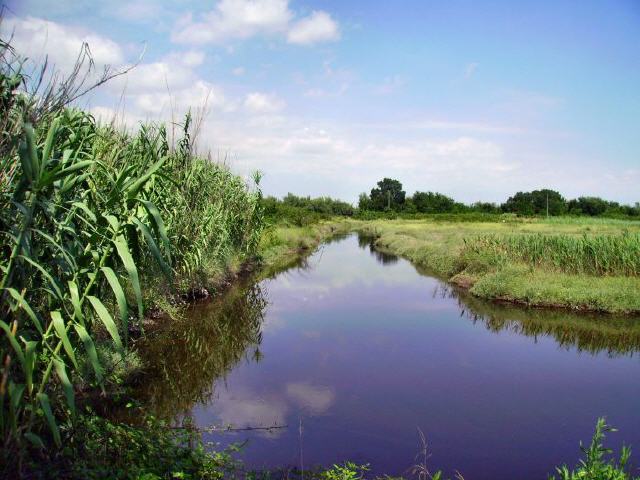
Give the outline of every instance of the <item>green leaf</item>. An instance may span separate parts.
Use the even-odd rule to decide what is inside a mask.
[[[40,271],[45,278],[54,290],[54,294],[61,300],[63,299],[62,293],[59,286],[52,276],[38,263],[27,257],[23,255],[18,256],[23,259]]]
[[[74,391],[73,386],[67,374],[65,364],[59,359],[55,358],[51,361],[53,361],[56,372],[59,378],[64,391],[65,397],[70,410],[71,410],[72,415],[75,415],[75,408]]]
[[[143,316],[143,311],[142,296],[138,273],[137,269],[125,238],[123,235],[119,235],[114,242],[119,256],[128,274],[136,297],[138,309],[138,318],[141,320]]]
[[[94,343],[91,337],[83,326],[78,324],[74,324],[74,328],[75,328],[80,338],[84,345],[86,352],[94,370],[98,382],[102,383],[103,376],[102,369],[101,365],[100,365]]]
[[[17,301],[20,306],[27,314],[34,324],[36,328],[41,335],[43,334],[43,330],[42,325],[39,319],[28,303],[23,296],[18,293],[18,291],[13,288],[8,288],[6,289],[13,298]]]
[[[29,395],[31,395],[33,390],[33,375],[37,358],[36,349],[38,342],[34,341],[25,341],[25,361],[24,365],[26,385]]]
[[[71,297],[71,301],[73,306],[75,318],[82,324],[84,325],[84,318],[80,301],[79,292],[78,287],[75,281],[69,281],[68,285]]]
[[[147,226],[139,220],[137,218],[133,218],[133,222],[137,225],[142,234],[143,234],[152,253],[167,279],[171,284],[172,278],[173,273],[171,269],[164,259],[155,241],[151,232]]]
[[[148,212],[154,221],[155,229],[161,240],[166,250],[169,262],[171,264],[170,247],[170,243],[162,217],[157,207],[153,202],[141,199],[139,200],[146,208]]]
[[[0,326],[5,332],[7,337],[15,352],[20,362],[23,369],[25,369],[25,360],[24,353],[18,342],[15,337],[10,328],[4,321],[0,320]]]
[[[101,301],[96,296],[87,296],[88,299],[102,322],[112,338],[118,350],[123,354],[123,347],[117,327],[111,315]]]
[[[134,198],[142,187],[155,172],[161,168],[167,157],[163,157],[155,163],[139,178],[132,184],[126,187],[125,192],[127,193],[127,197],[130,199]]]
[[[58,311],[54,311],[50,313],[53,323],[54,328],[58,336],[62,342],[64,349],[76,369],[78,368],[78,365],[73,348],[67,334],[66,327],[60,312]]]
[[[31,442],[34,446],[41,449],[45,449],[46,448],[41,438],[37,435],[31,432],[28,432],[24,434],[25,438]]]
[[[125,344],[127,343],[128,337],[128,306],[125,294],[116,274],[110,267],[102,267],[102,271],[106,278],[116,298],[125,339]]]
[[[59,429],[52,411],[48,395],[44,393],[38,393],[37,396],[43,411],[46,419],[54,438],[55,443],[59,448],[61,445],[61,439]]]

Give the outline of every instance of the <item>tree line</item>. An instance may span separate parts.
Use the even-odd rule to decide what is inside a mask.
[[[544,215],[556,216],[562,215],[610,216],[617,217],[640,217],[640,201],[631,206],[593,196],[582,196],[576,199],[567,200],[557,191],[550,189],[543,189],[526,192],[518,192],[501,204],[486,202],[477,202],[470,205],[459,202],[444,194],[430,191],[417,191],[411,196],[407,196],[400,181],[385,177],[368,193],[360,193],[358,207],[359,211],[389,211],[409,213],[467,213],[471,212],[490,213],[512,213],[525,216]]]

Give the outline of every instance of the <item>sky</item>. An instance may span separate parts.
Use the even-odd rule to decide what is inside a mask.
[[[591,194],[630,204],[640,199],[640,0],[513,1],[445,0],[352,1],[312,0],[173,0],[169,1],[9,0],[1,28],[4,37],[13,32],[13,46],[35,62],[47,58],[63,72],[70,69],[84,40],[88,42],[98,69],[108,65],[117,70],[139,62],[133,70],[80,101],[82,106],[104,121],[115,119],[125,128],[146,121],[180,121],[187,110],[207,112],[198,137],[198,147],[242,175],[263,171],[262,189],[266,195],[331,195],[351,202],[385,176],[400,179],[406,191],[438,191],[465,202],[484,201],[501,202],[514,192],[553,187],[569,198]]]

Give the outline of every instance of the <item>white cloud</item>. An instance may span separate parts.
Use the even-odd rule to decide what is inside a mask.
[[[335,400],[335,394],[332,388],[315,385],[305,382],[295,382],[286,384],[286,390],[287,394],[291,399],[300,409],[308,410],[311,414],[318,415],[325,413],[333,404]]]
[[[16,31],[11,43],[21,55],[31,58],[34,62],[40,63],[47,56],[51,65],[65,73],[73,67],[84,42],[88,43],[96,67],[101,68],[107,65],[117,66],[124,62],[124,55],[120,46],[114,41],[84,29],[66,26],[31,16],[23,18],[4,18],[2,24],[2,31],[7,32]]]
[[[313,11],[311,15],[296,22],[288,32],[287,39],[289,43],[301,45],[310,45],[321,42],[336,41],[341,37],[337,23],[333,20],[329,14],[323,11]]]
[[[237,67],[232,70],[232,74],[235,76],[243,76],[245,73],[245,71],[244,67]]]
[[[338,24],[326,11],[313,11],[310,16],[296,20],[293,12],[289,7],[289,0],[221,0],[215,6],[213,10],[197,16],[190,12],[177,21],[171,37],[174,42],[189,44],[227,43],[231,40],[245,39],[260,35],[284,34],[289,43],[300,45],[311,45],[322,42],[339,40],[340,36]]]
[[[245,109],[251,113],[261,114],[266,113],[274,113],[280,111],[284,108],[285,104],[280,98],[273,94],[267,94],[258,92],[248,93],[245,99],[244,104]]]
[[[184,17],[178,22],[172,36],[173,41],[180,43],[200,44],[209,43],[220,43],[233,39],[240,39],[247,38],[260,34],[269,34],[285,31],[293,15],[288,6],[288,0],[221,0],[213,10],[202,15],[202,19],[194,21],[192,13]]]

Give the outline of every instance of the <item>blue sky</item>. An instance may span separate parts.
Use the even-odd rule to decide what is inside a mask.
[[[98,64],[124,68],[145,52],[139,67],[82,102],[98,116],[128,125],[147,120],[165,120],[206,104],[208,113],[199,138],[199,148],[226,162],[241,175],[257,169],[264,172],[263,188],[266,194],[332,195],[353,201],[384,175],[399,178],[407,191],[435,189],[463,201],[501,201],[514,191],[551,187],[570,197],[587,194],[630,203],[640,201],[640,4],[637,0],[581,1],[324,1],[242,0],[153,2],[144,0],[102,2],[76,1],[13,0],[2,31],[14,30],[16,47],[35,60],[45,53],[63,70],[68,69],[82,41],[88,41]]]

